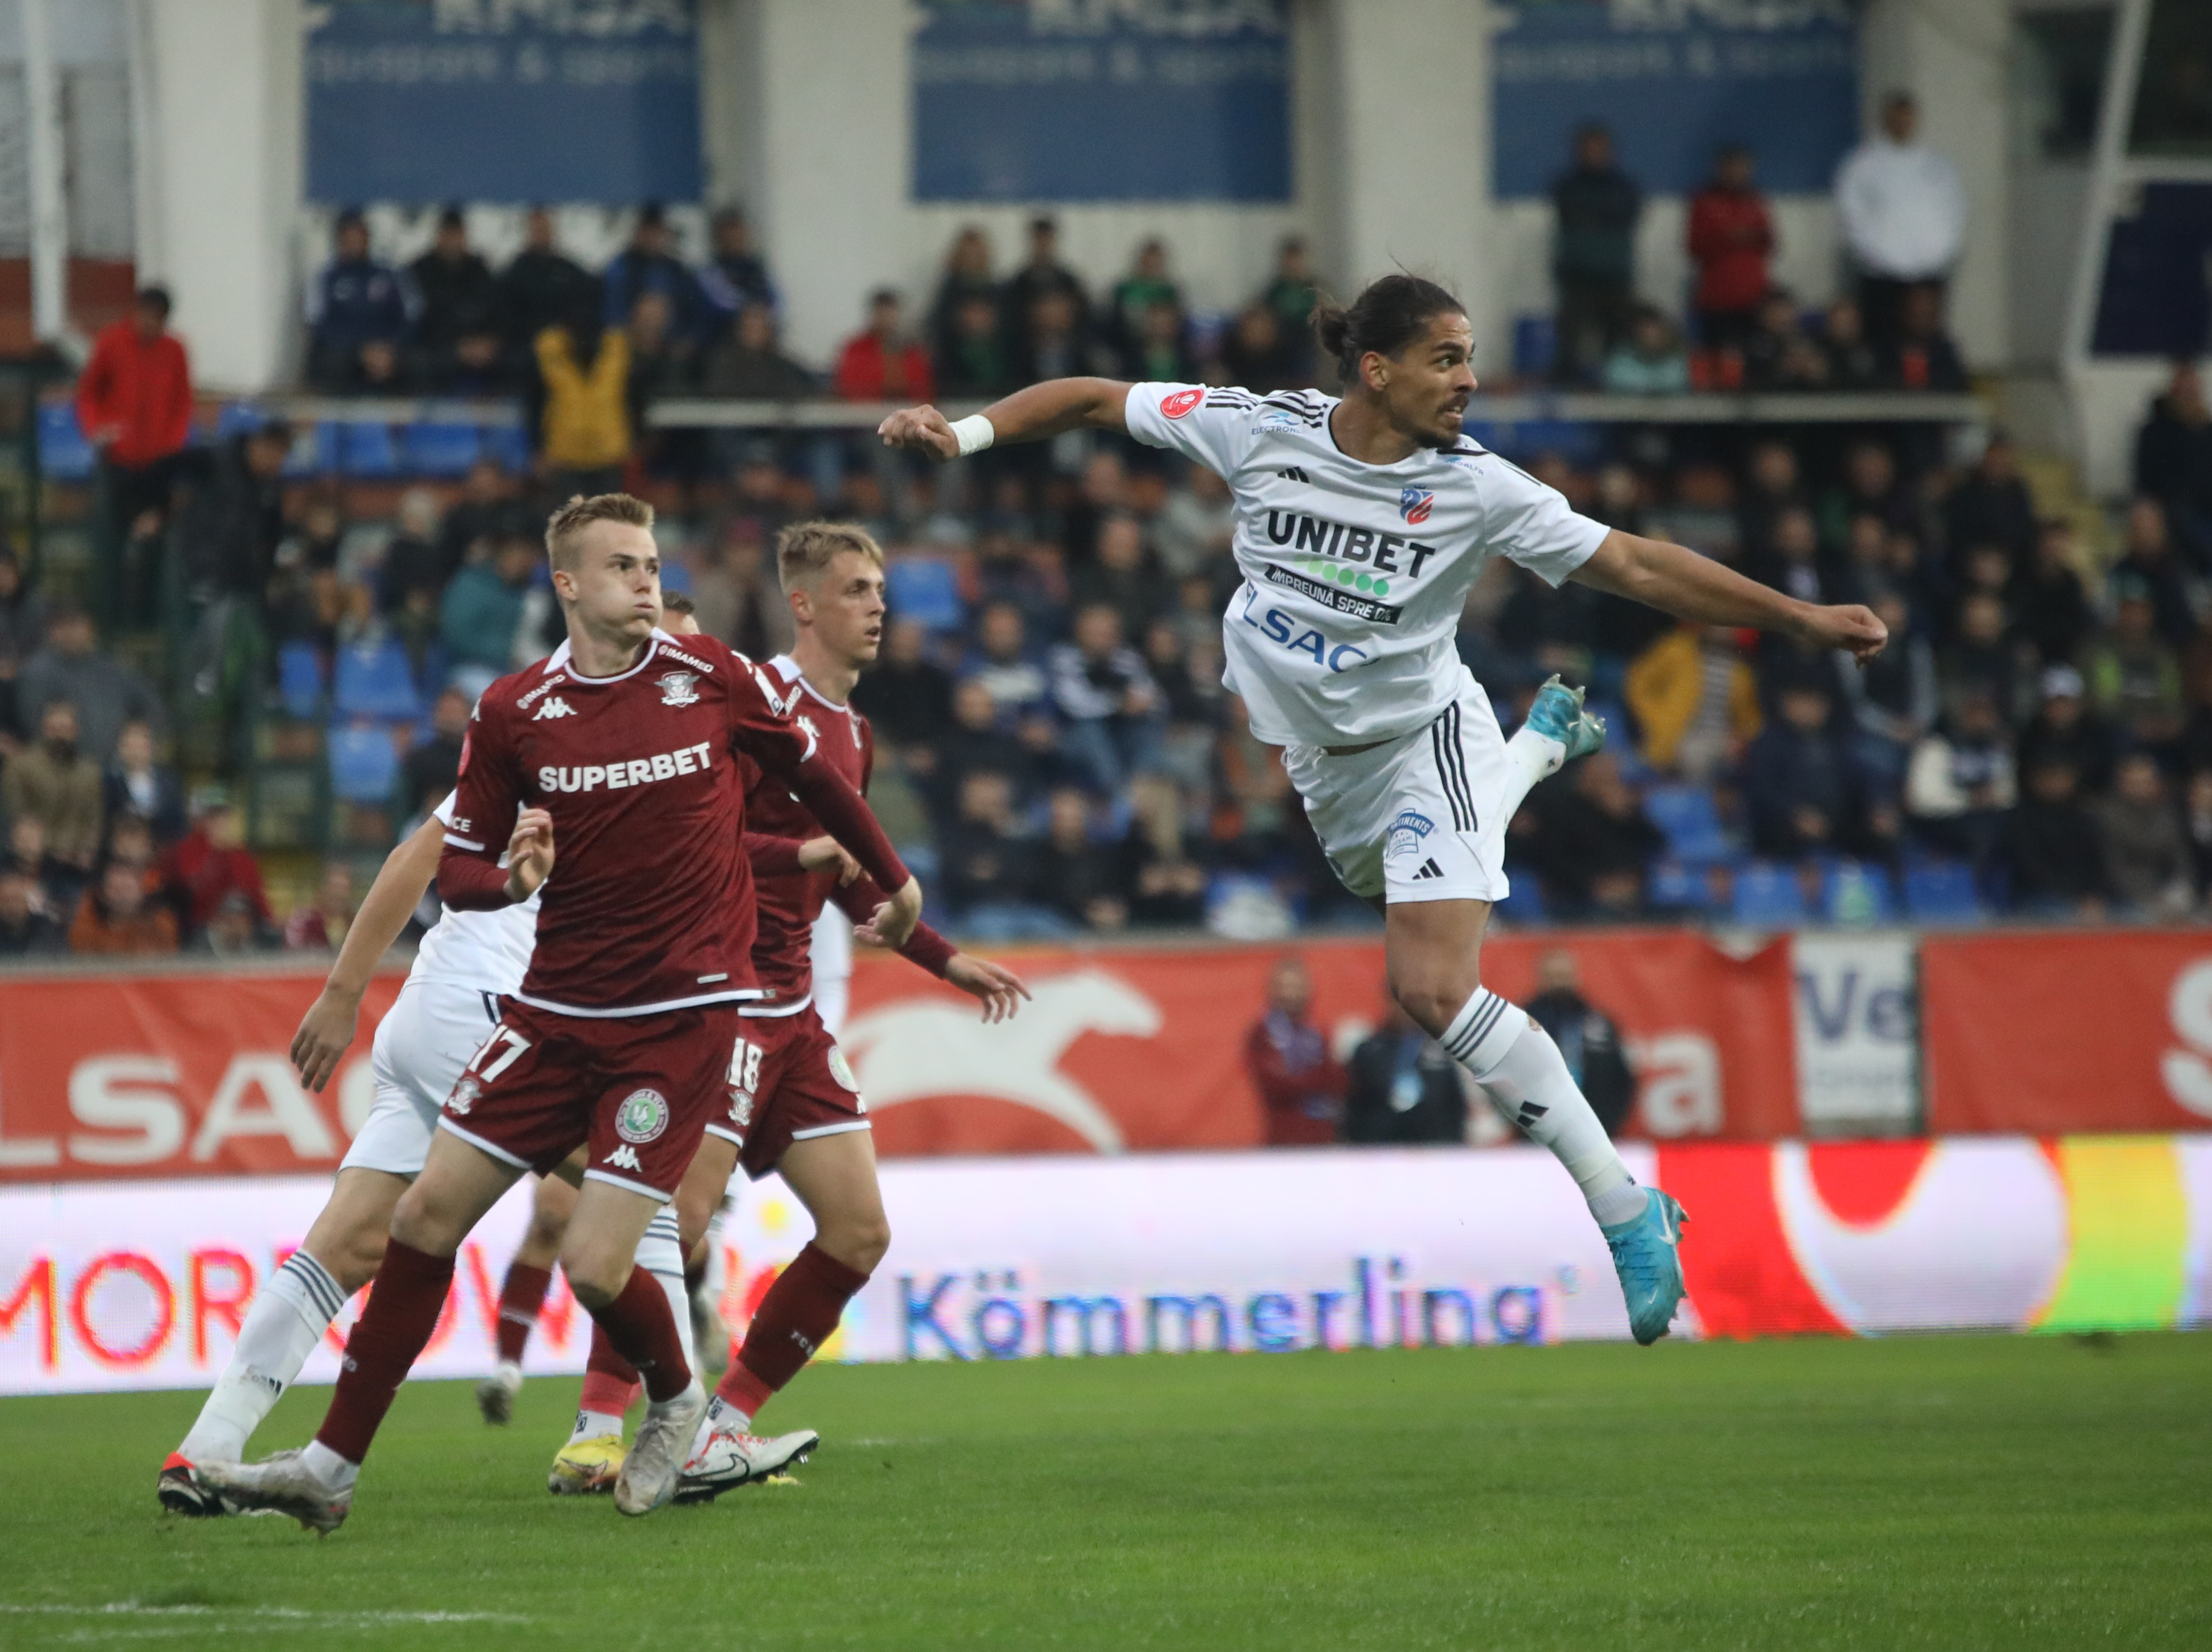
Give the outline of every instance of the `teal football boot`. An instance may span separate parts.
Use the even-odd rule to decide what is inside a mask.
[[[1686,1290],[1679,1255],[1679,1233],[1686,1218],[1679,1202],[1662,1190],[1646,1188],[1646,1206],[1643,1214],[1626,1222],[1601,1228],[1614,1263],[1626,1300],[1632,1333],[1638,1344],[1649,1345],[1665,1335]]]

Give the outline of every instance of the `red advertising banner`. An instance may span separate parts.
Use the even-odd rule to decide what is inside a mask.
[[[1919,944],[1928,1129],[1933,1133],[2173,1131],[2203,1128],[2212,1114],[2212,932],[2085,929],[2073,932],[1926,938]]]

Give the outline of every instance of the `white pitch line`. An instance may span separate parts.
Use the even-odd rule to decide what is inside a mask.
[[[278,1606],[221,1606],[197,1604],[155,1606],[127,1601],[94,1605],[0,1603],[0,1615],[120,1616],[135,1618],[237,1617],[276,1619],[339,1626],[352,1624],[529,1623],[532,1619],[519,1614],[480,1612],[332,1611]]]

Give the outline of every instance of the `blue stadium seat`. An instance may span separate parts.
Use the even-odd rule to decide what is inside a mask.
[[[337,657],[333,711],[340,719],[370,718],[392,722],[412,722],[422,714],[421,697],[413,679],[409,656],[402,645],[390,641],[353,647],[342,650]]]
[[[532,455],[528,434],[519,425],[486,427],[480,434],[481,453],[509,474],[519,474],[530,469]]]
[[[266,416],[258,405],[248,402],[234,401],[225,403],[219,410],[213,438],[218,444],[237,435],[249,434],[260,428],[266,422]]]
[[[1907,864],[1903,878],[1905,910],[1916,922],[1960,924],[1979,922],[1986,916],[1972,869],[1964,864],[1943,859]]]
[[[1508,868],[1509,894],[1506,899],[1498,903],[1496,911],[1510,924],[1525,926],[1542,924],[1546,920],[1546,909],[1540,885],[1535,875],[1523,866]]]
[[[285,644],[279,650],[277,658],[279,698],[286,715],[299,720],[310,720],[319,714],[326,686],[319,651],[312,644],[296,641]]]
[[[81,481],[91,476],[95,464],[95,452],[80,430],[74,404],[67,402],[40,403],[38,410],[38,439],[40,471],[49,478],[68,481]]]
[[[391,427],[380,422],[346,422],[339,427],[339,467],[346,476],[367,478],[387,478],[400,475],[400,459]]]
[[[409,474],[435,477],[459,477],[465,475],[483,450],[478,431],[473,424],[419,422],[404,427],[401,440],[401,464]]]
[[[916,619],[933,632],[957,630],[964,623],[964,607],[958,591],[956,573],[949,562],[928,556],[908,556],[892,561],[886,571],[888,604],[896,617]]]
[[[332,728],[329,732],[327,744],[332,792],[337,798],[349,802],[380,805],[392,799],[400,772],[400,758],[388,729],[374,724]]]
[[[1648,883],[1648,898],[1652,906],[1670,911],[1707,912],[1717,905],[1707,866],[1694,866],[1668,858],[1654,865]]]
[[[343,425],[333,422],[319,422],[302,431],[296,431],[293,447],[282,472],[289,478],[330,476],[340,467]]]
[[[1795,867],[1752,860],[1738,869],[1735,880],[1732,915],[1736,923],[1763,928],[1790,927],[1803,923],[1808,916],[1803,891]]]
[[[1544,312],[1519,314],[1514,318],[1512,360],[1514,374],[1523,378],[1546,378],[1552,373],[1556,357],[1557,336],[1555,317]]]
[[[1651,787],[1644,797],[1645,812],[1667,837],[1671,855],[1686,863],[1710,863],[1729,859],[1732,851],[1711,791],[1686,784]]]
[[[1844,859],[1826,867],[1823,876],[1820,899],[1821,915],[1830,923],[1844,925],[1869,925],[1893,921],[1897,914],[1898,904],[1894,885],[1888,871],[1881,866]]]

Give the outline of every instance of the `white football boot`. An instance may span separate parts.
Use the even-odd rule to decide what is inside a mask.
[[[280,1451],[258,1463],[212,1463],[198,1465],[194,1473],[202,1484],[215,1491],[231,1509],[240,1512],[269,1510],[294,1517],[305,1528],[325,1536],[343,1523],[349,1512],[353,1490],[334,1491],[307,1468],[298,1449]]]
[[[474,1392],[481,1413],[488,1424],[504,1425],[511,1422],[514,1400],[523,1382],[523,1375],[519,1364],[503,1361],[497,1365],[494,1374],[479,1383]]]
[[[679,1503],[707,1502],[739,1485],[768,1479],[793,1463],[804,1461],[819,1444],[818,1432],[806,1429],[769,1438],[719,1426],[711,1431],[685,1465],[674,1498]]]
[[[673,1497],[690,1444],[695,1437],[708,1400],[696,1376],[684,1391],[670,1400],[649,1405],[617,1477],[614,1494],[616,1507],[625,1515],[643,1515],[667,1503]]]

